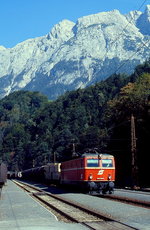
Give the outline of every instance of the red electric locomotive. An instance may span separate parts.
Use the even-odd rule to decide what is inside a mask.
[[[85,153],[79,158],[74,159],[64,162],[61,163],[61,183],[64,184],[72,185],[76,185],[90,192],[95,191],[93,190],[104,193],[108,192],[111,194],[114,188],[115,174],[115,163],[113,155],[105,154]]]

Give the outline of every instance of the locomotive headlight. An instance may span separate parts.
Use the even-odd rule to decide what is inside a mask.
[[[89,180],[92,180],[93,179],[93,175],[91,173],[89,176]]]
[[[112,178],[110,174],[108,176],[108,180],[112,180],[110,179]]]

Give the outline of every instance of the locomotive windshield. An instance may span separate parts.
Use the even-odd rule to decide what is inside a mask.
[[[112,159],[102,159],[102,167],[113,167],[113,164]]]
[[[87,159],[87,167],[99,167],[99,160],[97,159]]]

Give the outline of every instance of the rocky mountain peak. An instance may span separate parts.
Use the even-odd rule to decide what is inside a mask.
[[[103,12],[95,14],[82,17],[78,19],[75,28],[76,26],[76,31],[78,31],[78,32],[83,29],[85,29],[91,26],[94,27],[92,26],[104,24],[108,25],[113,23],[117,23],[119,22],[118,19],[122,19],[124,18],[123,14],[122,16],[118,10],[112,10],[114,11],[107,12]]]
[[[145,35],[150,35],[150,5],[147,5],[145,10],[144,13],[143,12],[137,20],[137,23],[136,24],[138,28],[139,28],[141,33]]]
[[[73,21],[66,20],[64,20],[55,25],[47,36],[48,39],[64,39],[64,40],[68,39],[73,36],[72,28],[74,27],[75,23],[71,22]]]
[[[0,46],[0,51],[7,49],[4,47],[4,46]]]
[[[79,18],[76,23],[72,22],[68,20],[64,20],[55,25],[47,35],[33,39],[29,39],[21,43],[10,49],[0,46],[0,98],[5,96],[14,91],[23,89],[26,90],[39,91],[47,95],[50,99],[54,99],[65,92],[67,90],[72,90],[85,87],[108,77],[114,73],[125,73],[129,74],[133,72],[135,66],[143,62],[149,58],[149,49],[147,48],[150,44],[150,5],[148,5],[144,13],[139,11],[133,11],[126,15],[122,15],[117,9],[109,12],[103,12]]]
[[[150,17],[150,5],[147,5],[145,10],[145,14],[149,17]]]

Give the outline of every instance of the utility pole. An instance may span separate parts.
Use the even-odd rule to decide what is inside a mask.
[[[75,149],[75,143],[73,141],[73,154],[74,156],[76,152]]]
[[[72,157],[77,157],[78,155],[76,152],[74,140],[73,138],[73,142],[72,147],[73,147],[72,152]]]
[[[132,186],[134,189],[137,188],[138,184],[138,177],[137,173],[138,175],[137,159],[137,155],[136,140],[135,122],[135,119],[132,113],[131,118],[131,146],[132,162]]]
[[[35,160],[33,158],[32,162],[32,166],[34,169],[35,165]]]

